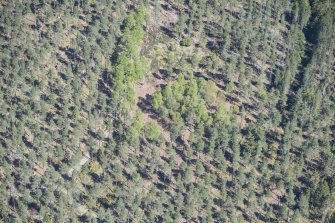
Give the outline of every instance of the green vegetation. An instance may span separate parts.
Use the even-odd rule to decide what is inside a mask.
[[[160,134],[160,130],[158,126],[155,122],[151,121],[152,122],[149,122],[146,128],[146,135],[149,140],[153,141],[157,141],[159,138]]]
[[[188,38],[184,38],[184,40],[183,38],[180,44],[182,46],[188,47],[192,45],[192,40]]]
[[[84,0],[62,1],[45,0],[27,1],[12,0],[0,2],[0,222],[128,222],[328,222],[335,222],[335,25],[335,2],[331,0],[269,0],[265,1],[229,0],[212,1],[198,0],[144,0],[140,1]]]

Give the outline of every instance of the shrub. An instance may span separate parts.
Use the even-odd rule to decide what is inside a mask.
[[[181,44],[180,42],[181,46],[183,46],[188,47],[192,45],[192,40],[188,38],[184,38],[181,42]]]
[[[150,121],[146,127],[146,134],[147,138],[151,141],[157,141],[159,139],[160,135],[160,130],[158,126],[155,122],[151,121],[151,123]]]

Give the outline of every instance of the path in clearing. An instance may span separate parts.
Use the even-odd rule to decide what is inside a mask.
[[[91,158],[89,152],[85,152],[83,157],[74,167],[70,168],[70,170],[68,172],[68,176],[71,177],[74,170],[79,171],[80,171],[81,167]]]

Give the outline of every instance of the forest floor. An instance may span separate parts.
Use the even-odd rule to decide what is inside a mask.
[[[92,158],[91,157],[89,153],[90,152],[85,152],[83,157],[78,162],[74,167],[70,168],[68,172],[68,176],[71,177],[74,170],[79,171],[80,171],[81,167],[88,161]]]
[[[134,89],[135,91],[135,101],[138,106],[141,110],[143,114],[143,121],[144,125],[152,121],[159,125],[162,135],[166,141],[171,141],[170,134],[170,132],[158,122],[153,113],[154,112],[149,109],[146,107],[150,107],[151,99],[152,96],[161,86],[166,84],[166,82],[162,79],[156,78],[154,74],[149,76],[151,77],[141,83],[136,85]]]

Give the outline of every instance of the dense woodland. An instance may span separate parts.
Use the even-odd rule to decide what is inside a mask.
[[[254,222],[321,222],[334,223],[335,217],[335,0],[68,0],[5,0],[0,3],[0,222],[103,222],[107,223],[154,222],[229,222],[233,223]]]

